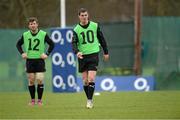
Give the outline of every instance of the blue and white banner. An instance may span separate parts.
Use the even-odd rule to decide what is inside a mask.
[[[56,28],[51,30],[51,37],[54,43],[55,43],[55,47],[52,54],[52,76],[53,92],[75,92],[82,91],[83,89],[83,83],[81,78],[76,78],[76,57],[73,52],[71,42],[73,34],[72,29],[64,28],[66,29],[60,29]],[[154,90],[155,82],[153,81],[155,81],[153,76],[144,77],[130,76],[100,76],[102,77],[97,76],[95,82],[96,83],[95,87],[96,91],[113,91],[111,92],[120,91],[149,91]]]
[[[103,76],[99,77],[97,75],[95,82],[96,83],[95,87],[96,91],[109,91],[113,92],[118,91],[149,91],[154,90],[155,81],[153,76],[144,77],[130,76],[110,76],[112,77],[107,76]],[[77,86],[78,84],[77,91],[82,91],[83,89],[83,83],[81,78],[78,78],[77,81]]]
[[[76,58],[72,50],[72,46],[71,43],[73,34],[72,29],[67,28],[63,29],[57,29],[56,28],[51,30],[51,38],[55,44],[55,47],[52,54],[52,75],[53,83],[53,92],[75,92],[76,90],[74,86],[76,83],[76,65],[75,58]]]

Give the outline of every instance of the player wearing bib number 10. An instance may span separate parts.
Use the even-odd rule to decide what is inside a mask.
[[[31,98],[29,105],[35,105],[35,93],[37,88],[37,93],[38,97],[37,104],[41,106],[42,104],[42,97],[44,89],[44,85],[43,81],[44,77],[44,72],[46,71],[45,66],[45,59],[47,59],[47,58],[52,51],[54,47],[54,44],[45,31],[41,30],[38,29],[38,19],[34,17],[30,17],[28,20],[28,26],[29,30],[23,33],[22,37],[19,39],[16,45],[17,48],[22,57],[22,58],[26,60],[26,69],[28,80],[28,85],[29,91]],[[49,47],[47,51],[45,53],[45,43],[48,43]],[[36,89],[35,85],[35,80],[38,84]],[[22,49],[22,44],[23,46],[24,49]]]
[[[76,54],[78,58],[79,68],[79,72],[83,73],[82,74],[82,78],[84,85],[84,90],[87,97],[87,102],[86,107],[89,108],[93,108],[93,96],[95,88],[95,80],[98,64],[99,60],[98,55],[100,51],[100,45],[103,49],[104,53],[103,57],[106,62],[109,58],[109,56],[106,42],[102,32],[101,32],[100,28],[98,24],[92,21],[89,21],[89,15],[87,9],[83,8],[81,8],[78,12],[79,22],[80,20],[79,24],[76,25],[73,30],[73,35],[72,44],[74,53]]]

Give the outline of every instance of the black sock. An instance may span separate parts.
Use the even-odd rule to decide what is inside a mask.
[[[30,95],[31,97],[31,99],[35,99],[35,85],[31,86],[28,86]]]
[[[43,93],[44,89],[44,85],[43,84],[39,85],[38,83],[37,91],[38,95],[38,99],[40,99],[41,101]]]
[[[88,99],[92,100],[95,88],[95,83],[94,82],[90,82],[88,88]]]
[[[89,86],[85,85],[83,87],[86,95],[88,99],[88,87]]]

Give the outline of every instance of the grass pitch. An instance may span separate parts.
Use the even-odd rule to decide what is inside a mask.
[[[94,96],[94,109],[85,109],[86,100],[84,92],[76,93],[52,93],[44,92],[43,101],[44,99],[44,105],[40,107],[36,105],[34,106],[28,106],[29,95],[28,92],[10,92],[0,93],[0,119],[176,119],[180,118],[180,91],[156,91],[152,92],[103,92],[98,96]]]

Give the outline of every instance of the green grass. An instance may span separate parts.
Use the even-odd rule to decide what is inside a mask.
[[[45,92],[43,98],[44,102],[44,106],[40,107],[36,105],[31,107],[27,105],[29,98],[29,94],[25,92],[0,92],[0,119],[41,119],[176,119],[180,118],[180,91],[156,91],[152,92],[112,92],[114,93],[108,92],[101,92],[101,96],[94,96],[94,109],[86,109],[85,107],[86,101],[84,93],[80,92],[81,93],[49,93]]]

